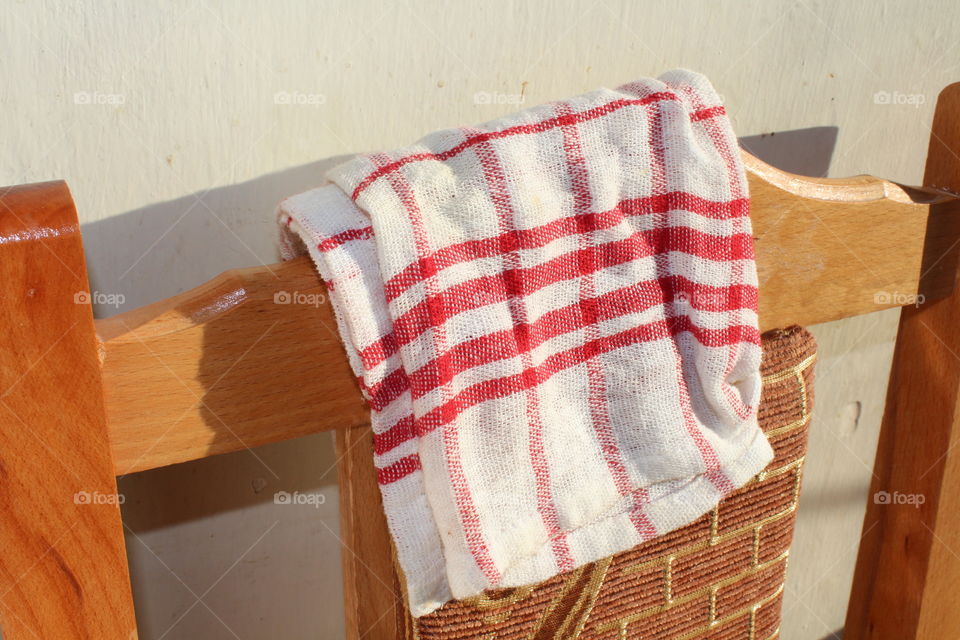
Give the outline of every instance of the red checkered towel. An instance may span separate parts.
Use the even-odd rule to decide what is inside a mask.
[[[757,285],[745,175],[734,135],[718,96],[704,76],[680,69],[661,76],[525,110],[480,126],[439,131],[402,150],[356,157],[327,175],[332,184],[289,198],[279,205],[284,257],[310,252],[328,286],[346,350],[372,411],[375,457],[384,505],[414,616],[428,613],[450,599],[476,595],[484,589],[532,584],[690,523],[765,467],[773,452],[756,423],[761,353],[757,314]]]

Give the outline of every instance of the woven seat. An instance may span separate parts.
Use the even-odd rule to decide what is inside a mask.
[[[659,638],[675,640],[701,638],[761,640],[778,637],[782,591],[797,508],[812,400],[813,366],[816,356],[815,340],[805,329],[794,327],[763,335],[763,391],[758,420],[777,454],[771,464],[749,483],[722,501],[716,508],[689,525],[628,550],[532,586],[491,591],[473,599],[451,602],[433,613],[409,622],[420,640],[502,639],[507,640]]]

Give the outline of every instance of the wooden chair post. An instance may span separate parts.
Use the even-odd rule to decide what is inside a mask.
[[[340,527],[347,640],[402,640],[410,637],[409,622],[397,573],[394,567],[392,548],[374,466],[372,432],[370,426],[356,428],[343,428],[336,431],[336,447],[340,494]]]
[[[960,312],[960,289],[947,297],[902,309],[901,317],[867,509],[844,634],[849,640],[942,638],[955,637],[960,629],[960,447]],[[925,186],[960,191],[960,82],[947,87],[940,95],[934,121],[924,182]],[[957,232],[960,207],[953,201],[933,206],[927,228],[928,236]],[[956,241],[945,256],[940,251],[925,254],[923,277],[947,269],[957,272]]]
[[[3,189],[0,193],[0,327],[5,345],[0,351],[0,618],[5,640],[51,639],[128,640],[137,638],[116,485],[105,419],[98,352],[78,221],[69,192],[63,181]]]

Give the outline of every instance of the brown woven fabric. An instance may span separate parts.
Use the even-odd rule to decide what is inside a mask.
[[[763,391],[758,418],[776,453],[774,461],[751,482],[722,501],[715,509],[692,524],[624,552],[528,587],[491,591],[473,599],[451,602],[427,616],[408,621],[418,640],[542,640],[651,638],[676,640],[711,639],[763,640],[778,637],[782,591],[798,499],[812,401],[813,363],[816,357],[815,340],[806,330],[796,326],[763,335]]]

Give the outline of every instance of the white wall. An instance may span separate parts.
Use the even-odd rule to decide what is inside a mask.
[[[125,296],[124,310],[171,295],[229,268],[276,261],[271,209],[279,198],[315,185],[326,167],[347,153],[404,144],[435,128],[484,121],[514,109],[510,104],[477,104],[478,91],[532,104],[684,66],[704,72],[724,96],[738,134],[749,137],[746,144],[775,163],[794,170],[835,175],[867,172],[907,182],[919,182],[936,92],[959,75],[955,45],[960,6],[950,2],[778,0],[630,2],[626,0],[507,2],[219,2],[200,0],[159,3],[82,0],[74,3],[7,1],[0,8],[3,137],[0,146],[0,185],[65,178],[79,207],[94,289]],[[129,551],[142,638],[336,638],[342,635],[334,458],[329,437],[319,436],[124,478]],[[783,639],[821,638],[841,627],[875,444],[896,315],[888,312],[814,328],[823,348],[808,471],[785,604]],[[327,496],[320,508],[275,506],[270,497],[278,490],[311,491]],[[875,103],[877,91],[913,97],[919,106]],[[280,91],[307,104],[277,104]],[[100,316],[119,310],[101,305]]]

